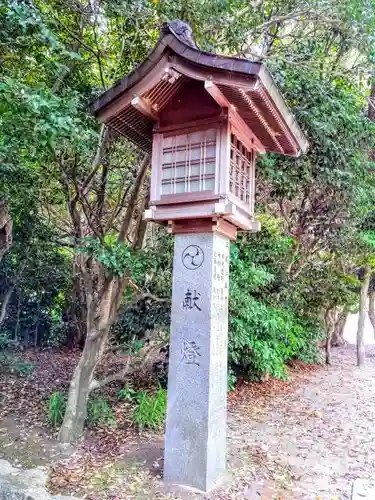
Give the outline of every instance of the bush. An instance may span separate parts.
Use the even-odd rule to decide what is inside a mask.
[[[48,403],[48,420],[51,426],[55,428],[60,427],[63,421],[64,416],[66,408],[66,395],[60,391],[52,393],[50,397]]]
[[[238,245],[233,245],[231,251],[231,275],[229,305],[230,309],[229,332],[229,361],[231,368],[249,378],[261,379],[265,373],[279,378],[286,378],[286,372],[285,367],[288,360],[292,358],[315,360],[317,354],[317,339],[319,335],[318,329],[313,327],[309,318],[297,314],[294,304],[290,301],[276,305],[272,304],[272,286],[280,290],[279,282],[283,280],[277,274],[277,269],[269,263],[267,267],[256,261],[254,251],[250,243],[246,240],[242,247]],[[288,246],[288,241],[284,241],[283,237],[279,236],[276,241],[281,240],[276,246],[283,249],[282,254],[286,253]],[[270,245],[271,236],[269,235],[266,245]],[[262,254],[261,243],[257,253]],[[266,261],[263,255],[262,261]],[[268,250],[264,249],[266,255]]]
[[[34,364],[16,357],[11,368],[11,372],[26,377],[30,375],[34,369]]]
[[[227,378],[227,388],[228,392],[232,392],[235,390],[237,381],[237,377],[233,370],[234,369],[229,368]]]
[[[34,369],[34,364],[28,361],[26,361],[19,357],[9,352],[0,352],[0,371],[6,372],[26,377],[30,375]]]
[[[116,427],[116,422],[114,412],[106,399],[101,397],[89,399],[87,409],[87,417],[86,422],[88,427]]]
[[[126,385],[126,386],[119,390],[117,394],[117,398],[119,401],[124,400],[132,401],[136,401],[138,397],[139,393],[128,385]]]
[[[12,344],[12,342],[8,334],[6,333],[0,333],[0,350],[2,350],[8,347]]]
[[[141,391],[138,396],[138,401],[133,413],[132,418],[133,422],[141,428],[161,429],[164,425],[166,413],[167,395],[166,390],[161,387],[159,387],[156,393],[151,395],[144,391]]]

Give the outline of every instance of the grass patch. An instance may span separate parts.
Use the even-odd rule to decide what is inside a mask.
[[[88,400],[87,414],[87,418],[86,422],[88,427],[116,427],[116,421],[114,413],[110,405],[106,399],[101,397],[97,397]]]
[[[66,395],[62,392],[59,391],[52,393],[48,401],[48,420],[50,425],[55,428],[60,427],[63,421],[64,416],[66,408]]]
[[[118,391],[117,396],[117,400],[122,401],[127,400],[132,402],[137,401],[137,400],[139,396],[139,391],[137,391],[132,388],[131,388],[128,384]]]
[[[150,394],[144,391],[139,392],[137,400],[137,404],[133,412],[132,417],[133,422],[139,426],[139,428],[149,428],[157,430],[162,429],[165,421],[167,398],[167,391],[160,386],[156,393]]]

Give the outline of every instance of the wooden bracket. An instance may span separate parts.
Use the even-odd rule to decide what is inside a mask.
[[[137,96],[131,101],[131,105],[144,115],[156,121],[158,120],[158,115],[157,113],[151,105],[144,99],[141,97]]]
[[[173,234],[200,233],[214,232],[224,236],[234,241],[236,240],[237,232],[237,228],[229,222],[221,218],[208,218],[184,220],[174,220],[168,221],[168,233]]]

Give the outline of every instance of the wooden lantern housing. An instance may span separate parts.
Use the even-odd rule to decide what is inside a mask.
[[[264,65],[260,63],[200,51],[192,40],[190,26],[180,21],[174,21],[163,26],[159,40],[147,59],[131,73],[97,99],[92,105],[92,110],[98,119],[129,139],[147,153],[152,153],[150,208],[144,214],[150,220],[169,223],[171,232],[189,232],[215,230],[234,238],[237,230],[258,231],[259,225],[254,216],[255,180],[255,154],[270,151],[296,157],[307,149],[307,142]]]

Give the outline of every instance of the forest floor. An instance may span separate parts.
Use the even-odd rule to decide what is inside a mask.
[[[237,499],[287,500],[291,499],[316,500],[349,499],[353,480],[357,478],[375,478],[375,346],[369,346],[366,365],[362,370],[355,367],[355,347],[347,346],[333,350],[333,365],[329,367],[296,365],[289,370],[290,378],[288,382],[270,379],[266,382],[244,384],[229,396],[228,435],[228,460],[229,478],[221,487],[208,495],[195,494],[190,491],[166,489],[161,480],[163,448],[162,435],[150,432],[139,434],[129,421],[129,403],[117,402],[114,389],[109,388],[106,396],[113,401],[117,423],[117,428],[89,429],[76,447],[62,450],[56,440],[56,436],[46,423],[46,400],[52,391],[65,389],[79,354],[60,351],[26,351],[22,357],[35,365],[35,369],[28,377],[22,377],[10,374],[0,377],[0,456],[15,465],[26,467],[46,466],[50,471],[50,490],[74,494],[91,500],[192,499],[226,500]],[[119,360],[112,356],[102,367],[103,372],[113,368]]]

